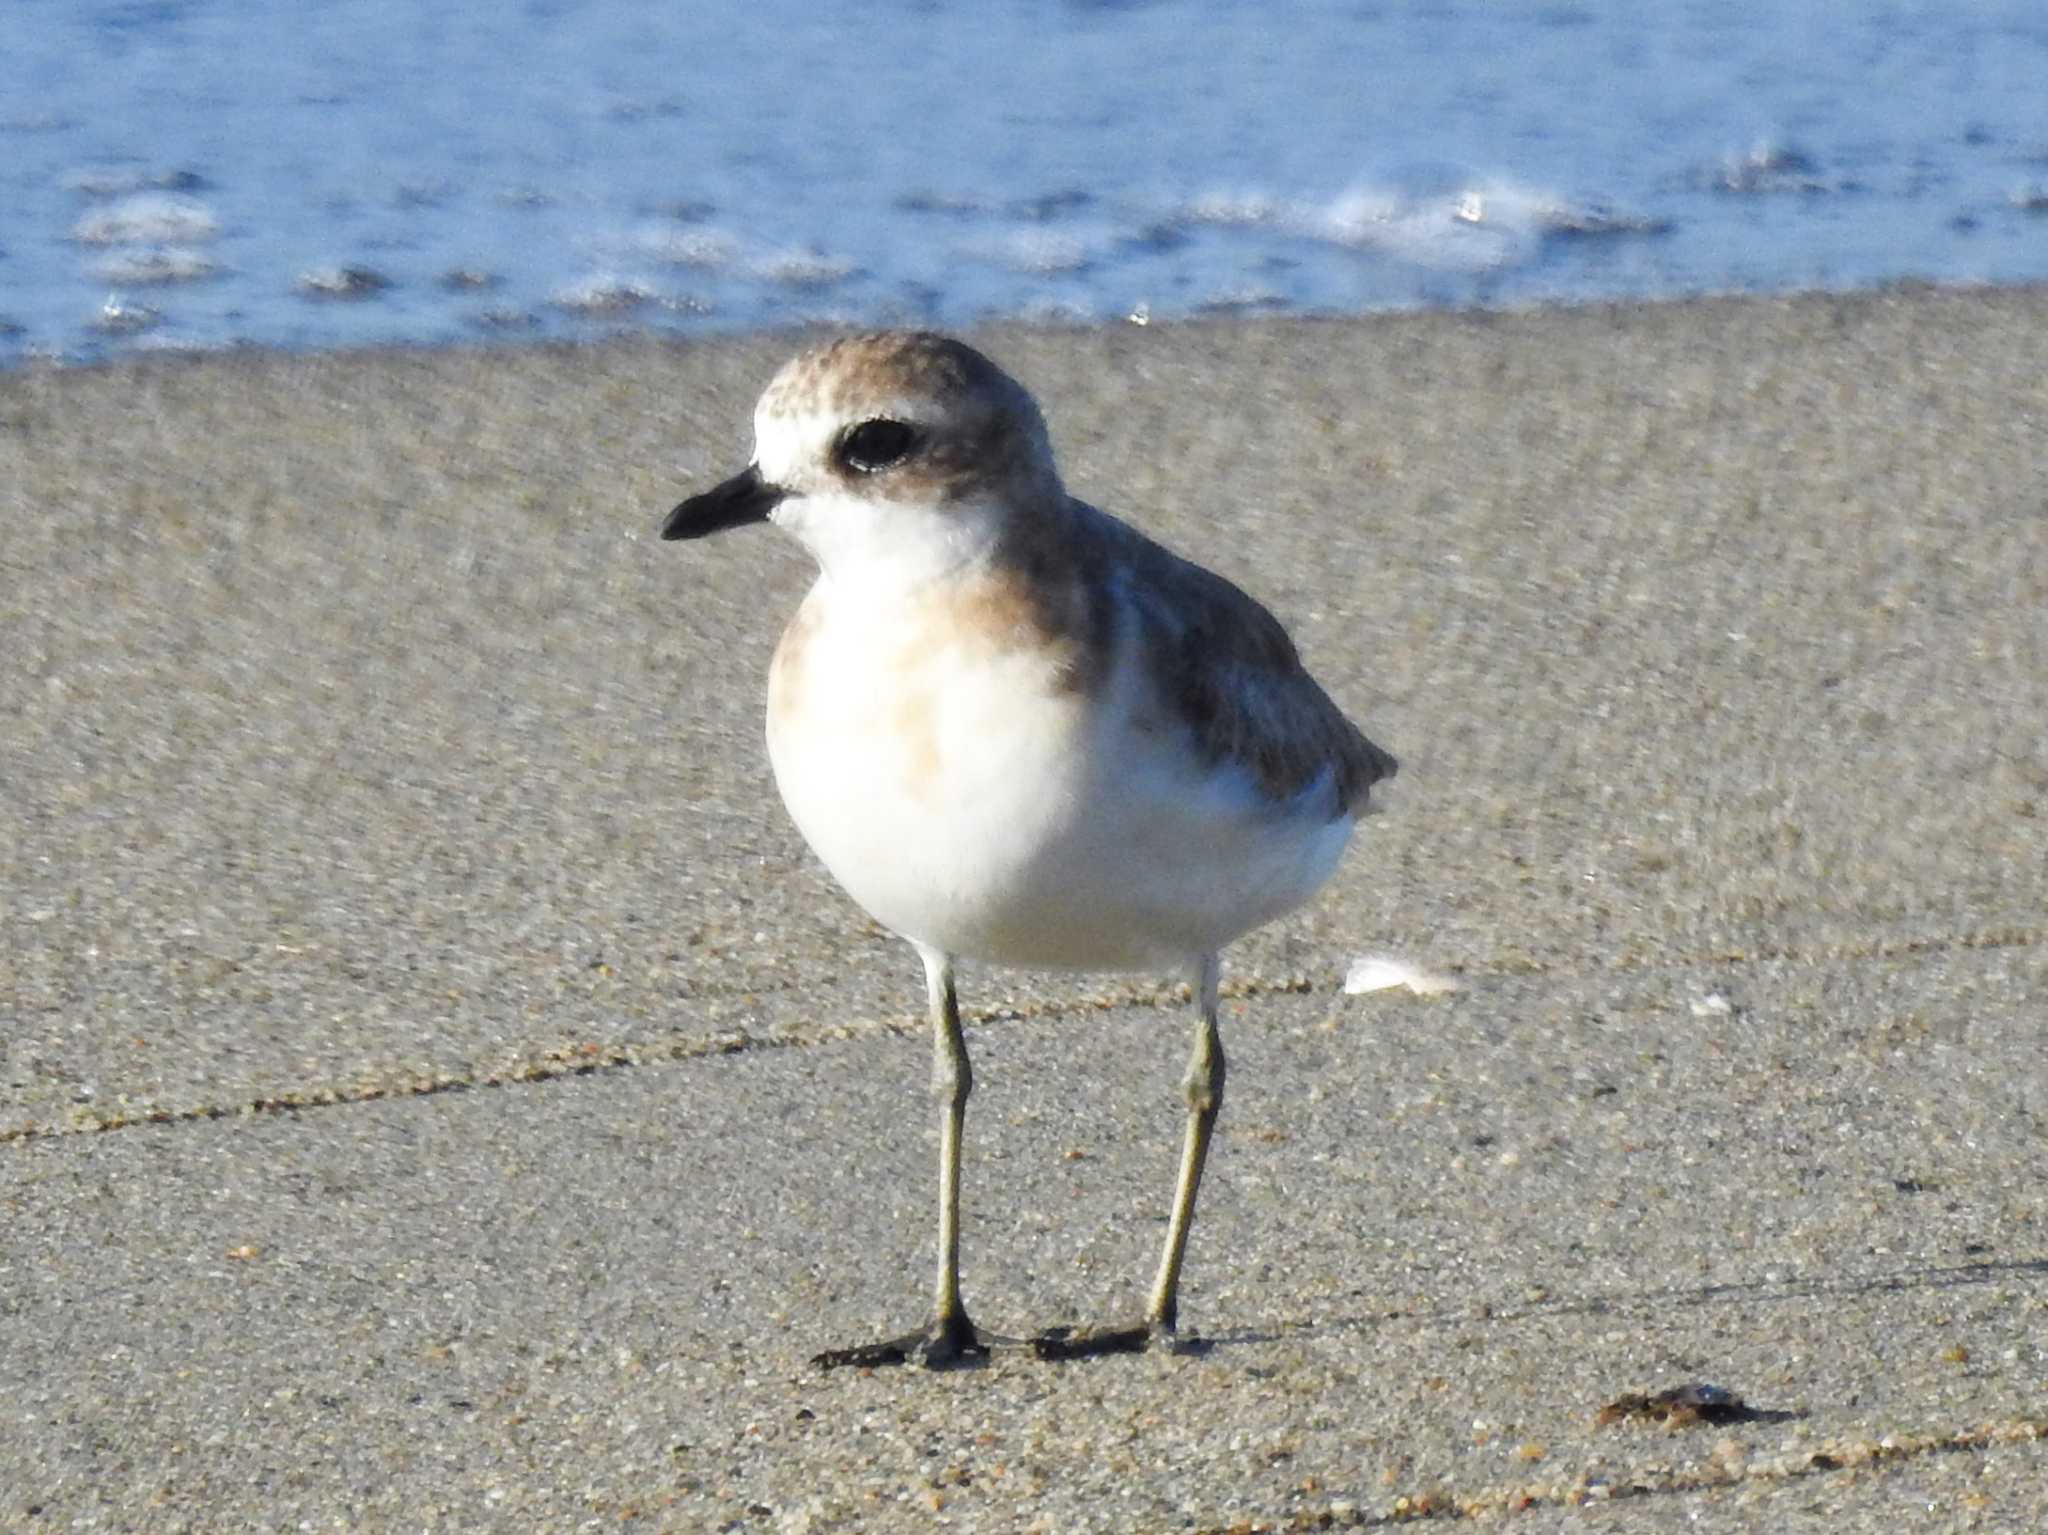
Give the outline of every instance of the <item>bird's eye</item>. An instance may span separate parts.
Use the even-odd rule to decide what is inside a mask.
[[[905,458],[916,444],[916,430],[903,422],[886,419],[872,419],[857,424],[846,431],[839,445],[839,457],[846,467],[861,473],[871,473],[887,468]]]

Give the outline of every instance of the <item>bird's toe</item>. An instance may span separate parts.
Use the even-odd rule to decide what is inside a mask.
[[[1149,1324],[1141,1322],[1129,1325],[1081,1329],[1054,1327],[1036,1335],[1029,1341],[1034,1354],[1041,1360],[1060,1361],[1096,1357],[1112,1354],[1141,1352],[1154,1345],[1153,1331]]]
[[[952,1367],[986,1358],[993,1348],[1010,1341],[981,1331],[962,1313],[948,1318],[939,1318],[923,1330],[879,1342],[823,1351],[813,1356],[812,1363],[823,1371],[839,1368],[872,1368],[912,1364],[934,1369]]]

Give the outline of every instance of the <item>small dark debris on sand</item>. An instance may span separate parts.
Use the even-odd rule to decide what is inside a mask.
[[[1703,1424],[1724,1424],[1756,1421],[1764,1416],[1726,1388],[1693,1382],[1649,1394],[1625,1393],[1602,1407],[1594,1418],[1599,1427],[1624,1422],[1657,1423],[1673,1430]]]

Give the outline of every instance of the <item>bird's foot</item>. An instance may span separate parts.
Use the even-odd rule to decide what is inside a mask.
[[[1208,1351],[1209,1343],[1193,1335],[1180,1335],[1172,1325],[1153,1320],[1124,1325],[1085,1329],[1053,1327],[1029,1339],[1033,1352],[1040,1360],[1061,1361],[1151,1350],[1177,1354],[1198,1354]]]
[[[843,1367],[866,1368],[914,1364],[933,1369],[958,1366],[986,1358],[993,1348],[1016,1341],[980,1331],[962,1312],[952,1316],[937,1318],[925,1329],[881,1342],[823,1351],[813,1356],[812,1363],[824,1371]]]

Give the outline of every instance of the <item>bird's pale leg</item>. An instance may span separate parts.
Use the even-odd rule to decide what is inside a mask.
[[[1219,957],[1212,952],[1201,959],[1197,982],[1198,1020],[1183,1090],[1189,1114],[1166,1244],[1145,1317],[1155,1340],[1171,1340],[1177,1322],[1177,1288],[1213,1127],[1223,1100],[1227,1065],[1218,1027]]]
[[[1166,1242],[1143,1322],[1137,1326],[1108,1328],[1076,1333],[1057,1328],[1032,1340],[1035,1351],[1043,1358],[1063,1359],[1141,1350],[1152,1345],[1172,1346],[1176,1343],[1177,1291],[1196,1200],[1214,1126],[1223,1098],[1227,1065],[1218,1027],[1219,956],[1213,953],[1202,956],[1196,971],[1197,1023],[1183,1088],[1189,1116]]]
[[[939,1252],[930,1348],[948,1350],[945,1357],[986,1352],[966,1314],[959,1292],[959,1198],[962,1138],[966,1105],[973,1088],[972,1068],[960,1024],[951,956],[920,948],[926,971],[934,1044],[932,1091],[941,1111],[940,1153]],[[927,1351],[926,1363],[943,1362]]]
[[[973,1086],[972,1069],[959,1018],[952,956],[920,945],[918,950],[925,969],[934,1045],[932,1091],[940,1111],[939,1246],[933,1319],[927,1330],[880,1343],[822,1352],[812,1361],[826,1369],[847,1365],[868,1366],[917,1362],[933,1367],[987,1354],[989,1343],[974,1327],[961,1301],[959,1287],[959,1188],[965,1108]]]

